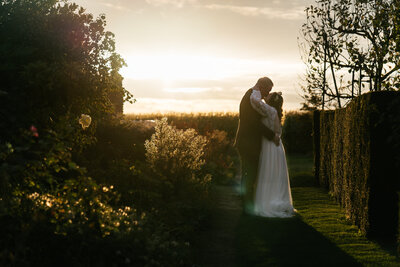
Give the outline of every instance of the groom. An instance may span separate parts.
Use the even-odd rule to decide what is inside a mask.
[[[254,195],[261,145],[262,137],[263,136],[272,141],[278,146],[280,141],[279,136],[278,136],[261,122],[261,116],[252,106],[250,97],[254,89],[255,90],[259,90],[263,98],[267,96],[273,87],[272,81],[267,77],[262,77],[257,82],[255,86],[247,91],[241,100],[239,114],[239,122],[234,145],[237,149],[240,155],[242,175],[241,188],[241,193],[243,197],[244,212],[251,214],[253,209]]]

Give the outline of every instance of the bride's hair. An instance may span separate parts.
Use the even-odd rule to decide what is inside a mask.
[[[268,98],[266,101],[267,104],[273,107],[277,110],[278,116],[280,121],[282,120],[283,112],[282,106],[283,104],[283,98],[281,93],[273,92],[271,93],[270,93]]]

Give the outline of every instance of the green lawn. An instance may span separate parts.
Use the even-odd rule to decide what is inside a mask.
[[[291,187],[296,187],[313,186],[315,185],[315,181],[313,173],[313,154],[306,155],[296,154],[287,154],[287,160],[289,172]]]
[[[235,244],[238,266],[285,266],[289,265],[304,266],[400,266],[400,262],[396,255],[396,249],[394,244],[387,244],[383,246],[362,236],[356,227],[346,220],[344,210],[331,198],[325,190],[314,186],[314,179],[312,174],[313,162],[313,156],[288,155],[287,158],[291,182],[294,205],[299,214],[294,218],[285,219],[271,218],[266,218],[244,215],[240,217],[236,233]]]
[[[297,208],[302,221],[320,233],[332,242],[339,248],[356,260],[364,265],[369,265],[400,266],[400,262],[396,257],[396,250],[394,244],[385,244],[383,249],[382,245],[367,239],[359,232],[358,228],[346,220],[344,210],[330,198],[326,191],[320,188],[314,188],[293,188],[292,194],[294,201],[294,206]]]
[[[283,266],[290,265],[313,266],[400,266],[400,262],[396,257],[394,245],[383,248],[378,244],[367,239],[360,234],[357,228],[346,221],[343,210],[335,203],[323,189],[312,187],[297,187],[292,189],[292,193],[295,207],[298,211],[298,216],[289,219],[265,218],[242,215],[237,226],[236,246],[238,266]]]

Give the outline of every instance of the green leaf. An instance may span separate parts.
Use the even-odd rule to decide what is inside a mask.
[[[75,170],[79,169],[79,166],[74,162],[70,162],[69,161],[68,166],[71,170]]]

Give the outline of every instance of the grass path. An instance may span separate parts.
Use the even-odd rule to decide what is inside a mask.
[[[218,186],[215,190],[215,210],[207,226],[199,235],[194,247],[202,247],[196,253],[198,266],[335,266],[400,266],[400,261],[396,258],[393,246],[383,248],[378,244],[370,241],[359,234],[357,228],[346,221],[340,207],[330,199],[327,193],[320,188],[310,187],[296,187],[292,189],[294,204],[298,211],[298,216],[288,219],[264,218],[242,214],[240,200],[233,187],[225,186]]]
[[[197,251],[196,260],[199,266],[227,266],[232,267],[236,266],[236,249],[234,245],[236,234],[237,226],[242,215],[241,201],[239,195],[229,186],[217,186],[213,192],[215,207],[210,219],[203,232],[199,233],[196,247],[201,247],[201,251]]]

